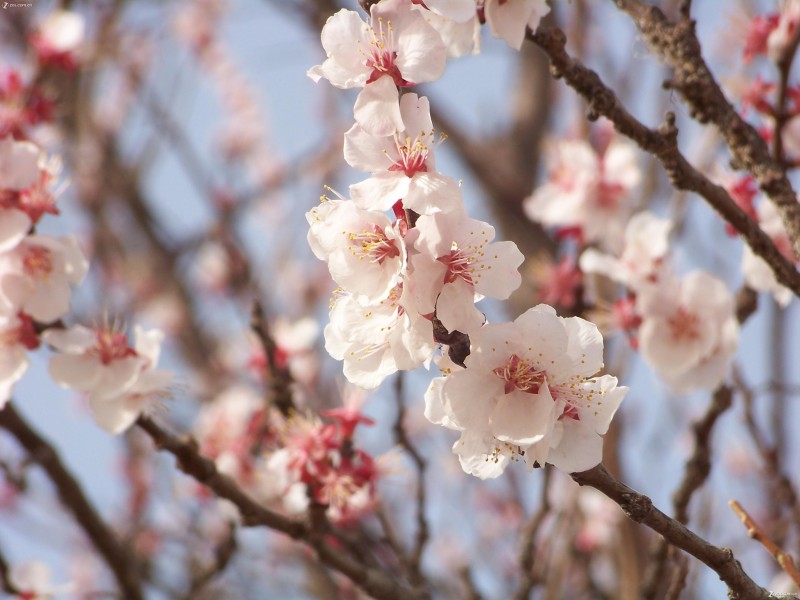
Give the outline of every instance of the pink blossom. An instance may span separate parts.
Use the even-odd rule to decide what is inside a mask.
[[[80,283],[88,270],[88,263],[76,239],[71,236],[56,238],[40,235],[28,235],[11,250],[0,255],[0,312],[13,313],[24,311],[36,320],[45,323],[53,321],[63,316],[69,309],[71,298],[70,286]]]
[[[78,325],[67,329],[49,329],[42,334],[42,339],[60,353],[51,358],[49,370],[54,381],[61,386],[87,393],[95,420],[101,427],[115,434],[127,429],[141,413],[150,408],[156,399],[165,395],[167,386],[172,382],[171,372],[156,369],[164,334],[157,330],[146,331],[137,326],[134,330],[135,344],[130,346],[125,334],[111,327],[91,329]]]
[[[51,12],[44,21],[39,25],[37,33],[31,38],[31,43],[37,53],[39,61],[45,65],[50,65],[72,70],[76,68],[79,60],[79,52],[84,41],[85,31],[85,23],[83,17],[74,11],[64,10]]]
[[[542,17],[549,13],[550,9],[545,0],[485,0],[484,7],[486,21],[494,37],[503,39],[510,46],[516,50],[520,49],[525,38],[527,27],[534,31],[537,29]]]
[[[441,415],[438,420],[462,431],[462,437],[454,448],[466,470],[480,477],[495,477],[515,455],[523,455],[530,466],[547,462],[570,472],[588,469],[600,462],[603,435],[627,389],[618,387],[616,378],[606,376],[591,378],[602,366],[602,337],[595,326],[579,318],[564,319],[557,316],[551,307],[540,305],[529,310],[513,322],[485,326],[470,334],[471,352],[465,361],[466,369],[455,371],[447,375],[439,391],[430,391],[426,396],[426,404],[441,403],[438,407],[428,406],[425,413]],[[490,464],[480,469],[480,456]]]
[[[604,253],[592,248],[586,249],[581,255],[579,265],[584,272],[602,274],[625,285],[632,290],[636,290],[657,280],[659,273],[662,269],[662,263],[669,249],[669,234],[672,224],[667,220],[646,211],[637,214],[630,219],[625,230],[623,245],[619,257]]]
[[[358,302],[352,295],[342,294],[335,299],[331,312],[329,325],[324,329],[325,347],[329,354],[338,360],[344,360],[344,376],[354,384],[367,389],[374,389],[389,375],[399,370],[413,370],[432,357],[435,347],[430,321],[421,316],[415,308],[412,300],[402,285],[397,285],[386,298],[375,304],[365,305]]]
[[[411,291],[422,315],[435,312],[447,330],[467,332],[483,324],[482,316],[473,305],[476,294],[505,300],[520,285],[521,279],[518,269],[524,258],[514,243],[509,241],[492,242],[495,232],[491,225],[468,217],[464,211],[420,216],[416,224],[419,235],[414,246],[420,253],[411,258],[412,274],[410,278]]]
[[[306,214],[310,227],[307,238],[314,254],[328,263],[331,276],[337,284],[356,295],[360,302],[367,304],[385,299],[397,283],[406,261],[405,245],[399,231],[383,213],[365,210],[347,200],[326,200]]]
[[[639,330],[639,346],[645,360],[677,388],[683,390],[698,388],[713,389],[727,373],[729,362],[738,341],[738,326],[735,319],[733,298],[723,282],[704,272],[694,271],[679,282],[665,276],[655,285],[643,288],[637,296],[637,309],[643,320]],[[709,364],[714,358],[720,358],[720,363]]]
[[[557,263],[548,260],[540,262],[535,268],[537,287],[537,298],[542,303],[567,308],[571,308],[575,305],[582,282],[582,274],[572,258],[564,255]]]
[[[525,201],[524,208],[528,217],[549,227],[580,227],[585,243],[595,242],[607,249],[617,252],[631,209],[632,192],[641,179],[641,172],[637,163],[636,151],[631,143],[618,138],[612,138],[602,153],[596,152],[588,142],[580,140],[565,140],[556,144],[548,164],[548,182],[539,188]]]
[[[290,513],[297,514],[307,510],[309,499],[326,507],[326,516],[334,522],[345,523],[356,520],[373,508],[377,500],[376,484],[380,472],[374,460],[365,452],[355,447],[352,437],[354,426],[359,422],[369,424],[371,420],[358,418],[354,424],[347,417],[339,423],[325,423],[302,416],[296,416],[287,423],[283,438],[283,447],[272,454],[267,461],[267,469],[262,475],[262,479],[270,478],[269,487],[273,496],[282,499],[284,507]]]
[[[800,20],[800,1],[796,0],[786,0],[782,5],[778,17],[777,24],[769,33],[766,40],[767,54],[772,61],[777,62],[781,57],[788,43],[789,43]]]
[[[385,211],[390,209],[396,201],[402,199],[404,208],[423,214],[457,209],[461,203],[461,193],[455,181],[438,173],[435,169],[433,150],[444,138],[435,139],[435,132],[432,125],[428,99],[409,92],[400,99],[400,111],[403,128],[388,135],[379,136],[372,134],[356,123],[345,135],[344,156],[348,163],[355,168],[373,173],[371,178],[350,187],[350,193],[356,204],[365,209]]]
[[[343,9],[328,19],[322,31],[322,44],[327,56],[324,63],[310,69],[307,74],[315,81],[326,77],[334,87],[345,88],[363,87],[354,109],[356,120],[363,128],[378,135],[387,135],[404,128],[399,111],[397,87],[407,87],[438,79],[444,70],[446,58],[445,46],[437,32],[413,6],[410,0],[385,0],[372,6],[368,23],[363,21],[356,12]]]

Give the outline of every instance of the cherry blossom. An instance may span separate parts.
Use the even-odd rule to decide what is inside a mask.
[[[595,242],[612,251],[618,251],[631,208],[632,191],[641,179],[641,172],[638,166],[634,146],[630,142],[614,137],[609,142],[602,153],[598,153],[588,142],[581,140],[563,140],[556,144],[548,158],[548,182],[539,188],[525,202],[524,209],[529,218],[550,227],[579,227],[585,243]]]
[[[492,242],[495,232],[493,227],[487,223],[469,218],[464,211],[420,216],[416,224],[419,236],[414,244],[419,253],[411,258],[413,274],[410,280],[415,301],[422,315],[435,312],[448,331],[468,332],[484,323],[482,316],[472,305],[476,294],[505,300],[520,285],[521,279],[518,269],[524,258],[514,243],[509,241]]]
[[[80,283],[88,271],[88,263],[76,238],[69,236],[58,238],[40,235],[28,235],[10,251],[0,254],[0,313],[15,313],[22,310],[38,321],[46,323],[60,318],[69,310],[71,295],[70,286]]]
[[[594,325],[576,317],[565,319],[558,317],[550,306],[540,305],[529,310],[511,323],[487,325],[471,333],[471,352],[465,360],[466,369],[454,371],[431,387],[426,395],[426,414],[438,416],[437,420],[462,431],[462,438],[454,447],[467,471],[482,477],[495,477],[515,455],[524,455],[529,466],[549,462],[566,471],[585,470],[599,463],[601,457],[602,439],[617,408],[628,388],[617,387],[617,379],[610,376],[591,378],[602,366],[602,337]],[[496,466],[479,470],[480,457]],[[442,403],[439,407],[429,406],[436,402]]]
[[[519,51],[526,35],[526,29],[536,30],[542,18],[551,11],[545,0],[485,0],[484,7],[484,12],[486,20],[494,37],[503,39],[510,46]]]
[[[11,135],[18,139],[24,139],[26,136],[25,132],[27,128],[48,121],[52,118],[54,106],[53,102],[46,98],[37,83],[25,84],[19,72],[13,69],[0,70],[0,138]]]
[[[793,35],[795,30],[800,22],[800,3],[796,0],[786,0],[782,5],[775,27],[769,33],[766,39],[767,55],[772,61],[776,62],[780,59],[783,52]]]
[[[35,349],[39,346],[39,339],[30,316],[23,313],[12,316],[0,316],[0,409],[10,399],[15,383],[20,380],[28,368],[29,362],[27,351]]]
[[[58,214],[58,210],[55,206],[55,194],[51,189],[52,180],[59,175],[61,164],[58,159],[47,160],[44,154],[31,142],[17,142],[8,137],[0,141],[0,253],[9,250],[18,244],[45,213]]]
[[[344,360],[344,374],[350,382],[367,389],[374,389],[389,375],[399,370],[413,370],[432,357],[435,347],[430,321],[423,318],[414,310],[412,301],[402,285],[397,285],[388,297],[376,304],[362,305],[352,295],[343,294],[335,298],[330,317],[330,322],[324,330],[325,347],[329,354],[338,360]]]
[[[715,389],[728,374],[732,360],[738,350],[739,336],[739,325],[735,318],[731,317],[723,322],[720,329],[715,347],[697,363],[686,371],[676,372],[660,372],[661,376],[671,389],[679,393],[686,393],[699,389]]]
[[[621,283],[634,290],[638,289],[643,285],[656,280],[669,247],[669,233],[672,225],[669,220],[660,218],[649,212],[641,212],[631,218],[625,230],[623,247],[619,259],[590,247],[581,254],[579,265],[584,272],[601,274]]]
[[[213,459],[220,470],[246,484],[253,483],[253,454],[264,444],[276,443],[277,430],[282,426],[282,420],[277,412],[267,407],[262,397],[252,388],[240,384],[224,390],[212,401],[203,405],[195,424],[194,431],[203,453]]]
[[[60,10],[50,13],[38,28],[38,32],[31,41],[40,61],[45,64],[59,66],[69,70],[74,69],[77,65],[79,51],[84,41],[85,31],[85,21],[79,13],[67,10]]]
[[[418,11],[412,9],[411,0],[385,0],[371,6],[369,22],[364,22],[356,12],[343,9],[329,18],[322,30],[322,42],[327,58],[322,64],[311,68],[307,74],[315,81],[326,77],[334,87],[345,88],[364,87],[356,102],[354,110],[356,121],[365,129],[377,135],[388,135],[403,128],[398,102],[397,87],[408,87],[416,84],[434,81],[440,77],[445,67],[446,51],[440,36]]]
[[[12,566],[9,573],[9,578],[14,587],[21,593],[17,596],[22,600],[51,600],[72,592],[73,586],[69,584],[52,585],[51,580],[51,571],[46,564],[36,561],[32,561]]]
[[[282,436],[282,447],[270,455],[266,464],[266,470],[259,475],[263,481],[262,493],[282,501],[285,510],[293,515],[306,511],[311,500],[326,507],[326,515],[333,522],[344,523],[356,520],[375,506],[377,500],[376,483],[381,474],[377,464],[368,454],[355,446],[352,437],[355,423],[372,424],[372,420],[357,413],[352,424],[353,416],[347,411],[328,411],[327,415],[333,419],[334,423],[325,423],[315,418],[298,415],[289,420]]]
[[[676,382],[693,372],[692,387],[714,388],[726,374],[728,360],[719,365],[709,365],[708,361],[716,357],[730,358],[738,340],[738,326],[735,320],[733,298],[723,282],[707,273],[696,271],[689,274],[679,282],[671,278],[662,278],[657,285],[647,287],[641,290],[637,297],[637,310],[642,318],[639,334],[639,346],[645,360],[669,381]],[[688,378],[679,388],[687,390],[690,382]],[[709,368],[696,371],[702,364]]]
[[[460,191],[455,181],[435,171],[433,149],[444,137],[436,141],[431,119],[428,99],[408,92],[400,100],[400,113],[404,128],[386,136],[373,135],[356,123],[345,135],[344,158],[354,168],[373,173],[373,177],[350,187],[350,193],[356,204],[365,209],[385,211],[390,209],[397,200],[402,199],[404,208],[424,214],[440,211],[455,210],[461,203]]]
[[[537,285],[537,298],[542,303],[566,308],[570,308],[574,306],[579,296],[583,278],[581,272],[573,259],[565,254],[557,263],[544,259],[536,262],[531,269],[534,274]]]
[[[777,302],[784,307],[790,303],[794,295],[788,288],[779,284],[771,267],[761,258],[754,254],[752,250],[748,245],[744,245],[741,268],[748,286],[757,291],[771,293]],[[767,199],[763,199],[756,210],[756,216],[760,227],[772,240],[781,253],[791,262],[797,263],[791,243],[782,221],[773,203]]]
[[[138,326],[134,328],[135,344],[130,347],[126,334],[110,326],[89,329],[79,324],[68,329],[49,329],[42,334],[42,340],[60,353],[52,357],[49,366],[50,375],[58,385],[88,394],[95,419],[100,426],[113,433],[119,433],[131,425],[141,413],[151,407],[156,399],[165,395],[167,386],[171,384],[171,374],[167,371],[155,369],[164,335],[158,330],[145,330]]]
[[[360,301],[365,303],[376,302],[386,298],[395,286],[398,278],[405,265],[406,251],[400,233],[383,213],[361,209],[353,202],[342,200],[326,200],[306,215],[309,224],[308,241],[316,256],[328,263],[331,276],[337,283],[357,296]]]

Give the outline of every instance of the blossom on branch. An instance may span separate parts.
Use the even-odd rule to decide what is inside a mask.
[[[412,5],[411,0],[384,0],[371,7],[368,22],[363,22],[357,12],[343,9],[328,19],[322,31],[322,42],[327,58],[322,64],[311,68],[307,75],[316,82],[325,77],[336,87],[344,89],[362,87],[354,109],[355,120],[366,130],[377,135],[389,135],[404,128],[398,105],[398,87],[407,87],[436,80],[442,75],[446,60],[446,50],[439,34]]]
[[[456,370],[432,384],[426,396],[426,416],[435,415],[436,421],[462,432],[462,437],[454,447],[465,471],[483,478],[498,476],[508,462],[522,456],[530,468],[548,462],[568,472],[587,470],[601,461],[602,437],[628,388],[617,386],[616,378],[609,376],[593,377],[603,366],[603,339],[595,325],[576,317],[565,319],[557,316],[550,306],[540,305],[527,311],[512,323],[490,324],[470,333],[471,349],[463,370]]]
[[[156,400],[166,396],[168,387],[172,382],[172,373],[156,368],[164,335],[160,330],[145,330],[138,326],[134,328],[135,344],[130,346],[126,335],[110,326],[91,329],[78,325],[66,329],[49,329],[42,334],[42,340],[61,353],[52,357],[49,368],[53,380],[61,386],[87,393],[96,423],[111,433],[120,433],[132,425],[139,415],[151,408]]]
[[[402,95],[399,106],[403,127],[389,135],[374,135],[356,123],[345,135],[344,158],[353,168],[372,173],[372,177],[350,187],[350,193],[356,204],[365,209],[388,211],[396,201],[402,199],[404,208],[423,214],[441,211],[456,210],[461,204],[461,194],[456,181],[437,172],[435,168],[433,149],[446,138],[442,134],[437,141],[431,119],[428,99],[412,93]]]
[[[582,140],[563,140],[554,145],[552,154],[548,155],[548,181],[524,202],[525,213],[530,219],[548,227],[579,227],[584,243],[596,243],[606,250],[617,251],[632,207],[633,191],[642,178],[633,144],[620,138],[611,137],[610,141],[602,141],[599,152],[589,142]]]

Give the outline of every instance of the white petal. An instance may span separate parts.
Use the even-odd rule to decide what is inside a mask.
[[[508,241],[502,241],[487,245],[483,251],[485,256],[474,265],[473,277],[476,291],[483,295],[506,300],[519,286],[521,282],[521,277],[518,268],[524,261],[524,257],[514,242]]]
[[[461,190],[457,183],[451,178],[435,172],[421,172],[414,174],[410,181],[409,189],[404,201],[404,206],[421,214],[429,214],[437,212],[451,212],[460,209],[463,205]]]
[[[572,473],[585,471],[601,463],[603,442],[602,437],[590,428],[579,421],[566,418],[558,422],[563,426],[563,433],[557,446],[550,449],[547,460],[551,464],[565,472]]]
[[[54,381],[62,387],[66,387],[85,392],[90,390],[95,386],[102,376],[102,364],[98,359],[89,356],[69,354],[60,354],[52,357],[49,363],[49,372]]]
[[[357,97],[354,107],[354,116],[357,123],[368,133],[378,136],[387,136],[404,129],[399,107],[398,91],[391,77],[383,76],[374,82],[367,84]]]
[[[444,285],[436,302],[436,315],[449,332],[460,331],[464,333],[469,333],[481,327],[485,321],[485,316],[474,306],[474,288],[461,278],[451,283]]]
[[[499,440],[521,445],[533,444],[543,439],[552,428],[555,417],[553,413],[555,403],[546,385],[542,385],[539,394],[531,394],[516,390],[501,396],[491,416],[491,431]]]
[[[27,234],[30,229],[32,223],[27,214],[19,210],[13,209],[0,209],[0,253],[7,252],[16,246]]]
[[[595,374],[603,368],[603,338],[596,325],[578,317],[571,317],[563,320],[568,336],[568,347],[567,352],[573,362],[573,373],[582,377],[589,377]]]
[[[462,429],[478,431],[489,431],[490,417],[497,397],[503,394],[503,381],[492,372],[479,372],[475,369],[470,368],[463,371],[458,371],[448,376],[443,388],[442,393],[445,399],[445,409],[452,417],[453,422]]]
[[[136,420],[141,413],[141,407],[133,406],[123,397],[100,399],[90,396],[90,403],[95,421],[103,429],[115,435],[121,433],[130,427]]]
[[[373,173],[387,170],[393,163],[393,158],[400,158],[394,147],[393,136],[379,136],[368,134],[359,124],[355,124],[345,133],[344,142],[344,157],[347,163],[354,168],[363,171]]]
[[[491,435],[473,432],[465,431],[453,447],[453,452],[457,454],[463,470],[467,473],[483,479],[497,478],[504,470],[510,461],[511,454],[509,450],[504,448],[498,448],[498,443]]]
[[[41,339],[46,343],[58,351],[73,354],[82,353],[96,344],[97,339],[95,331],[80,325],[76,325],[68,329],[60,329],[50,328],[43,332]]]
[[[424,395],[424,400],[425,404],[424,415],[431,423],[444,426],[450,429],[460,429],[449,416],[445,407],[444,398],[442,394],[443,387],[446,377],[437,377],[432,380]]]
[[[407,195],[411,180],[402,173],[385,171],[378,173],[366,180],[350,186],[350,194],[353,201],[358,207],[368,210],[385,211],[390,210],[397,201],[402,199]]]

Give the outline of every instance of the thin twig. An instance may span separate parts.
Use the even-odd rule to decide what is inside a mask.
[[[291,416],[296,409],[294,402],[292,391],[293,378],[288,369],[278,364],[276,353],[279,349],[270,332],[262,303],[256,299],[253,305],[250,327],[257,337],[264,353],[266,361],[267,376],[273,393],[273,402],[285,417]]]
[[[222,540],[217,544],[215,548],[213,561],[204,569],[200,573],[193,577],[186,595],[184,596],[185,600],[191,600],[197,596],[198,592],[214,579],[224,572],[234,555],[238,547],[236,539],[236,527],[234,523],[229,523],[226,533]]]
[[[734,512],[738,515],[742,522],[747,528],[748,536],[762,544],[772,555],[783,569],[791,578],[796,584],[800,586],[800,572],[797,568],[791,555],[786,553],[770,538],[766,535],[745,510],[736,500],[730,500],[729,505]]]
[[[0,585],[2,586],[2,590],[13,596],[20,595],[21,591],[17,588],[11,578],[9,565],[2,551],[0,551]]]
[[[545,468],[539,509],[527,520],[520,533],[521,548],[518,559],[521,581],[514,598],[518,600],[523,600],[527,599],[537,582],[532,572],[534,564],[534,555],[536,536],[544,520],[549,513],[550,509],[548,494],[551,472],[551,468]]]
[[[399,372],[395,380],[395,397],[397,408],[397,415],[394,426],[394,432],[396,440],[408,453],[415,465],[417,473],[416,506],[416,516],[417,528],[414,545],[408,559],[409,566],[413,583],[418,584],[422,579],[420,568],[421,559],[427,542],[429,538],[429,528],[425,514],[426,498],[425,472],[427,465],[425,460],[409,438],[405,429],[404,422],[405,412],[403,386],[403,373]]]

